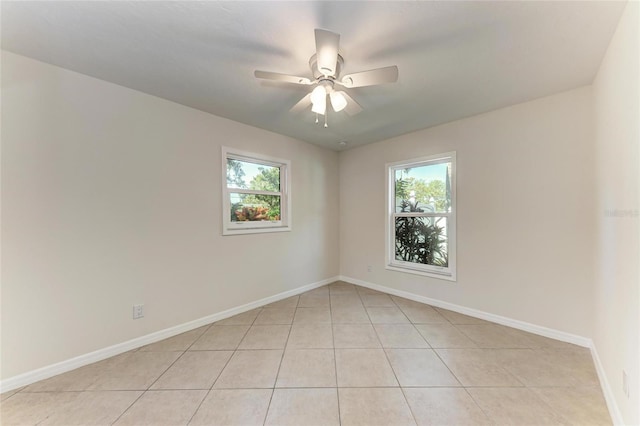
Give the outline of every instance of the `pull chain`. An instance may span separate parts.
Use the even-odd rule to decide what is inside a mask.
[[[315,123],[317,124],[319,123],[318,114],[317,112],[316,114]]]
[[[324,116],[325,120],[324,124],[324,128],[327,128],[328,126],[327,120],[328,114],[327,112],[329,111],[326,111]]]

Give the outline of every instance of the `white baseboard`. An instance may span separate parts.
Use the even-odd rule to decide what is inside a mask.
[[[337,281],[339,277],[332,277],[327,279],[290,290],[265,298],[185,323],[149,334],[85,354],[31,371],[0,381],[0,393],[5,392],[34,383],[113,356],[171,337],[223,319],[293,296],[297,295],[321,286]]]
[[[513,319],[466,307],[418,295],[408,292],[375,284],[345,276],[340,276],[340,280],[365,287],[434,306],[453,311],[470,316],[507,326],[565,342],[588,348],[592,346],[591,339],[584,337]]]
[[[37,382],[110,357],[150,344],[247,311],[290,297],[339,280],[449,310],[569,343],[575,344],[590,349],[608,408],[614,424],[623,425],[623,420],[594,344],[591,339],[517,320],[434,299],[364,281],[346,276],[339,276],[330,278],[281,293],[195,320],[162,330],[41,368],[0,381],[0,393],[5,392]]]
[[[466,307],[400,290],[371,283],[346,276],[339,276],[340,280],[386,293],[449,310],[532,333],[573,344],[590,349],[594,364],[608,409],[614,425],[625,425],[622,417],[592,339],[553,329],[497,315]]]
[[[625,424],[623,418],[616,401],[611,388],[603,367],[598,354],[594,343],[592,342],[590,349],[593,360],[607,406],[614,425],[619,425],[621,426]]]

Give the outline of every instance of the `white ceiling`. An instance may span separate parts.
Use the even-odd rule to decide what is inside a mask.
[[[7,50],[247,124],[334,149],[343,149],[337,142],[348,141],[347,148],[387,138],[585,85],[592,82],[626,3],[577,1],[565,2],[461,2],[441,1],[419,2],[136,2],[2,2],[2,48]],[[329,129],[314,124],[315,116],[310,110],[295,115],[288,110],[309,91],[308,87],[260,81],[252,77],[255,69],[312,77],[307,62],[315,50],[314,27],[341,33],[340,51],[345,60],[343,74],[392,65],[399,66],[399,81],[393,84],[347,90],[365,111],[351,118],[343,112],[329,114]]]

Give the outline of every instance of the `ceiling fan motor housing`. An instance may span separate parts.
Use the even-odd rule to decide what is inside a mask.
[[[344,61],[341,55],[337,55],[337,61],[335,73],[331,75],[327,75],[319,70],[317,63],[317,54],[314,54],[309,61],[309,65],[313,75],[316,80],[321,79],[324,77],[328,78],[332,80],[336,80],[339,75],[344,64]]]

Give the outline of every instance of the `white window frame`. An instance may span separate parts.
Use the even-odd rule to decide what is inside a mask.
[[[223,146],[222,151],[222,212],[223,224],[222,235],[231,235],[291,231],[291,212],[290,177],[291,161],[260,154],[245,151]],[[229,158],[237,160],[250,162],[280,168],[280,192],[263,191],[228,187],[227,182],[227,162]],[[237,193],[261,195],[280,195],[280,220],[268,221],[252,221],[232,222],[230,215],[231,206],[230,199],[230,193]]]
[[[456,215],[457,211],[456,204],[456,151],[406,160],[386,164],[387,182],[386,194],[387,198],[386,243],[386,269],[396,271],[414,274],[452,281],[456,281]],[[439,164],[451,162],[450,192],[451,196],[451,213],[430,212],[418,213],[397,213],[395,203],[395,172],[402,169]],[[448,267],[442,267],[402,261],[395,259],[395,219],[399,216],[434,217],[447,217],[448,259]]]

